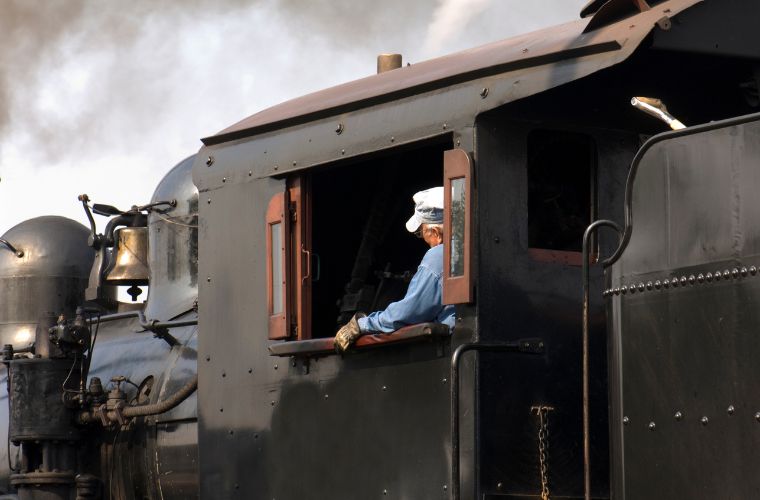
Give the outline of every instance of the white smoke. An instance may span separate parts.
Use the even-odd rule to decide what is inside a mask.
[[[400,52],[412,63],[575,18],[583,1],[559,0],[526,1],[522,0],[397,0],[181,0],[110,2],[95,0],[0,0],[0,235],[23,220],[45,214],[63,215],[87,223],[76,195],[87,192],[94,201],[124,207],[147,202],[160,179],[173,165],[200,148],[200,138],[214,133],[255,112],[280,101],[374,73],[377,53]]]
[[[492,0],[438,0],[438,4],[434,11],[432,21],[428,27],[426,38],[423,46],[425,54],[433,54],[441,50],[446,41],[458,38],[461,33],[465,31],[471,21],[476,18],[490,6]]]

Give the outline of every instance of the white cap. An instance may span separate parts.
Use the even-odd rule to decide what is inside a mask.
[[[415,232],[421,224],[443,224],[444,194],[443,187],[436,187],[418,192],[412,197],[415,204],[414,215],[406,222],[406,227],[409,232]]]

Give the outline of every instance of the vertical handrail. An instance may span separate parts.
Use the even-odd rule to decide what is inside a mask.
[[[18,258],[22,258],[24,256],[24,252],[21,250],[16,249],[12,244],[5,239],[1,238],[0,239],[0,244],[4,245],[8,249],[14,253]]]
[[[583,418],[583,460],[584,482],[584,500],[591,500],[590,465],[589,397],[589,331],[590,327],[589,310],[589,300],[590,263],[589,240],[592,233],[600,227],[609,227],[615,230],[622,239],[623,231],[618,224],[609,220],[598,220],[589,225],[583,235],[582,258],[583,304],[582,362]],[[604,260],[602,264],[607,264],[609,260]]]
[[[522,340],[491,344],[471,343],[466,343],[457,347],[451,358],[451,437],[452,463],[451,477],[452,487],[452,500],[460,500],[460,472],[459,437],[459,363],[463,354],[469,351],[512,352],[517,352],[531,354],[541,354],[544,350],[544,342],[539,339],[524,339]]]

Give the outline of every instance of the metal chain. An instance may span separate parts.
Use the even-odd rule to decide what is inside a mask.
[[[549,468],[548,461],[549,441],[548,412],[554,410],[554,407],[544,406],[532,406],[531,411],[536,413],[539,418],[539,429],[538,434],[540,475],[541,487],[541,500],[550,500],[549,477]]]

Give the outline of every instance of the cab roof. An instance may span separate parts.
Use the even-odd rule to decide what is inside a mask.
[[[250,116],[210,137],[202,140],[207,146],[292,126],[388,102],[488,76],[517,71],[528,72],[532,69],[558,62],[592,56],[600,57],[598,70],[621,62],[618,51],[625,46],[629,55],[656,26],[703,0],[668,0],[641,12],[635,7],[643,3],[639,0],[609,0],[594,11],[593,15],[588,15],[588,5],[584,12],[588,17],[460,52],[356,80],[284,102]],[[534,92],[541,92],[544,88],[536,88]],[[558,81],[555,86],[568,82]]]

